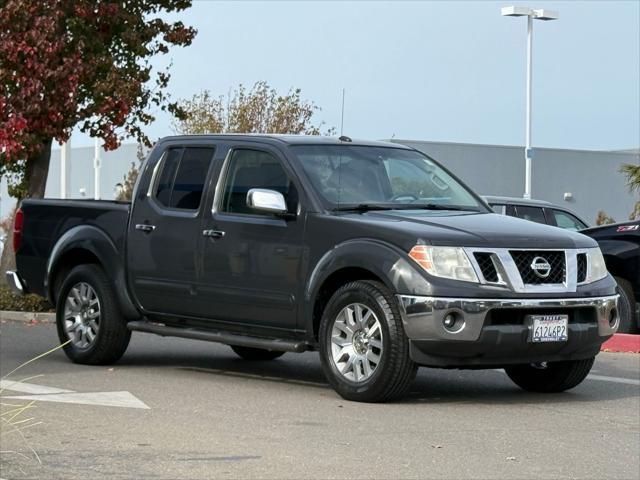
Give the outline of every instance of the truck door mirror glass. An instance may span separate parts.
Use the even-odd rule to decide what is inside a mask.
[[[265,212],[280,214],[284,214],[287,213],[287,207],[284,197],[281,193],[274,190],[255,188],[248,190],[246,202],[247,206],[253,209]]]

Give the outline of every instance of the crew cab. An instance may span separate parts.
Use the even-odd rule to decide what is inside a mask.
[[[494,213],[483,200],[435,160],[411,148],[388,143],[355,141],[347,137],[251,135],[172,136],[159,141],[149,154],[137,181],[131,203],[82,200],[23,200],[14,231],[17,270],[6,273],[15,290],[43,295],[56,305],[57,333],[70,360],[86,364],[115,363],[125,352],[132,331],[228,343],[239,356],[252,361],[276,359],[285,352],[319,351],[323,370],[333,388],[346,399],[373,402],[394,400],[406,394],[419,366],[446,368],[503,368],[516,385],[534,392],[560,392],[576,386],[586,377],[601,346],[618,328],[617,294],[596,241],[583,235]]]

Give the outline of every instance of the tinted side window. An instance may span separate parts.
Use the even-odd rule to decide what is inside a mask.
[[[212,148],[193,148],[175,149],[169,151],[164,161],[156,190],[156,200],[166,207],[171,208],[190,210],[195,210],[199,208],[204,188],[204,184],[214,151]]]
[[[553,210],[553,214],[558,227],[570,230],[575,231],[587,228],[581,221],[574,216],[566,212],[561,211],[557,210]]]
[[[155,197],[157,201],[166,207],[170,205],[171,192],[176,173],[180,160],[182,149],[169,149],[161,167],[162,169],[159,176],[155,193]]]
[[[535,207],[518,205],[515,208],[517,217],[527,220],[539,223],[546,224],[546,220],[544,214],[543,209],[539,207]]]
[[[271,215],[266,212],[262,212],[248,207],[246,201],[248,191],[253,188],[260,188],[274,190],[279,192],[284,196],[289,212],[295,212],[297,208],[298,198],[297,190],[288,177],[279,160],[271,154],[263,151],[251,150],[235,150],[230,160],[225,184],[224,193],[220,210],[224,212],[259,215]]]
[[[202,196],[205,181],[213,153],[213,149],[209,148],[185,148],[175,179],[170,202],[170,207],[173,208],[195,210],[199,208]]]

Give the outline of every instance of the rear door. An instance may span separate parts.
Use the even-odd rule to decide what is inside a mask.
[[[176,145],[166,149],[159,160],[146,168],[153,168],[150,180],[141,183],[134,203],[128,234],[127,254],[130,280],[134,294],[144,311],[180,315],[193,315],[198,312],[191,299],[195,297],[198,273],[199,248],[201,241],[201,225],[205,186],[211,174],[215,148],[211,146],[186,146]]]

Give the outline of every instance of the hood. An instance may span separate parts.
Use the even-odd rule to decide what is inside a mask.
[[[582,234],[517,218],[491,213],[487,213],[415,210],[396,210],[394,211],[375,211],[359,214],[348,214],[348,216],[364,222],[376,224],[379,230],[401,231],[407,234],[409,242],[449,246],[512,248],[522,248],[559,249],[596,247],[597,243],[592,239]]]

